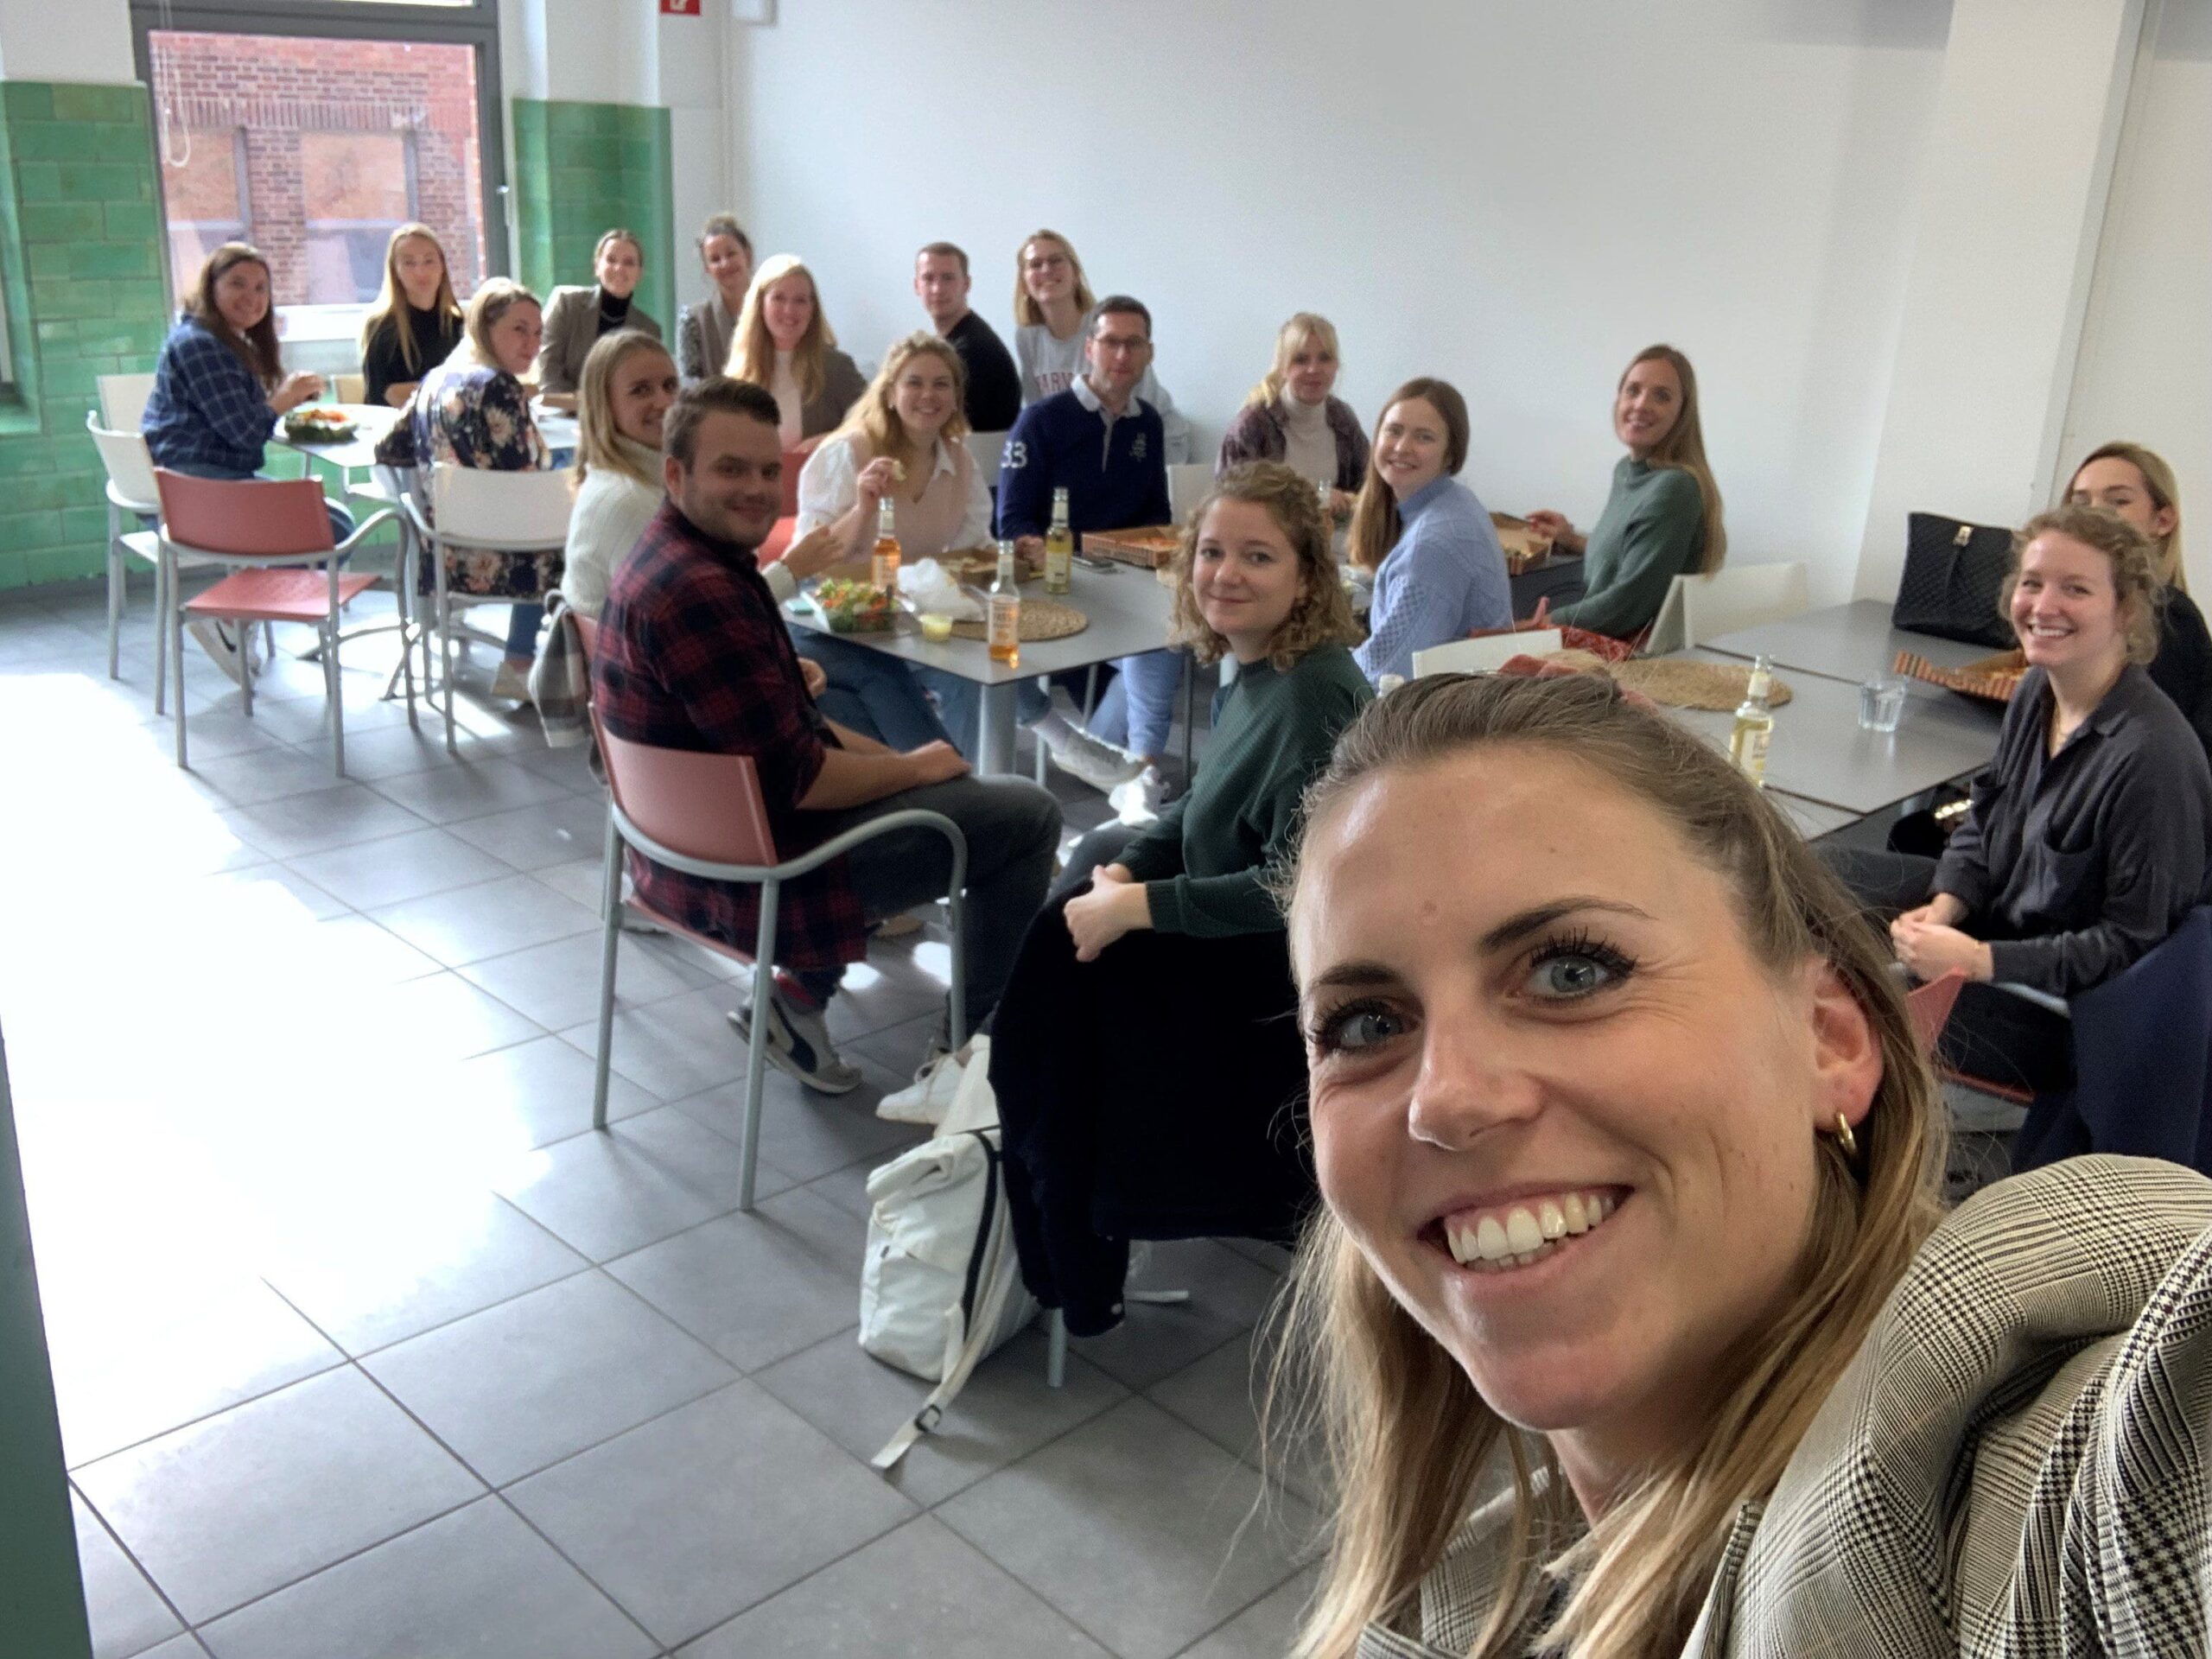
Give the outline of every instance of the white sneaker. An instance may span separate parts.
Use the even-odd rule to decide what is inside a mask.
[[[878,1116],[887,1121],[935,1127],[943,1122],[958,1090],[965,1065],[965,1052],[957,1053],[936,1048],[916,1074],[914,1084],[883,1096],[875,1110]]]
[[[782,995],[772,991],[767,1032],[767,1058],[810,1089],[832,1095],[849,1093],[861,1082],[861,1073],[840,1058],[828,1033],[823,1013],[797,1008]],[[727,1018],[749,1048],[751,1039],[751,1008],[731,1010]]]
[[[1109,791],[1108,799],[1122,823],[1133,826],[1146,825],[1157,818],[1166,794],[1165,782],[1156,766],[1145,766],[1138,776]]]
[[[1057,766],[1103,793],[1136,778],[1143,768],[1143,760],[1071,723],[1053,711],[1031,728]]]
[[[188,619],[187,629],[209,658],[233,683],[243,686],[247,669],[238,645],[218,621],[209,617],[195,616]]]

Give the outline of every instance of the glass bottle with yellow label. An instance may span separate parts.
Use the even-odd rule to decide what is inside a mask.
[[[1065,594],[1071,590],[1074,545],[1071,529],[1068,490],[1064,486],[1053,490],[1052,516],[1045,543],[1044,569],[1044,589],[1048,594]]]
[[[1011,667],[1018,667],[1020,603],[1014,542],[1002,539],[997,543],[997,569],[995,582],[987,596],[987,629],[988,654],[991,659]]]
[[[898,576],[901,563],[901,548],[896,534],[894,502],[887,494],[879,500],[877,534],[872,554],[871,579],[874,585],[895,597],[898,591]]]
[[[1736,710],[1730,743],[1730,759],[1738,770],[1758,785],[1764,788],[1766,762],[1774,721],[1770,706],[1771,665],[1769,657],[1758,656],[1749,677],[1745,698]]]

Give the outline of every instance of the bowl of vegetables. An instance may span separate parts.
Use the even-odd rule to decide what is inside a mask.
[[[825,577],[816,588],[812,599],[831,632],[841,633],[889,631],[893,626],[898,607],[889,592],[870,582],[837,577]]]
[[[342,410],[327,406],[310,406],[289,411],[283,418],[286,438],[296,442],[336,442],[351,439],[359,429],[357,423]]]

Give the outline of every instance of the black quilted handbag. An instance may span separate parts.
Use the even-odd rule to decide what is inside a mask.
[[[1909,515],[1908,550],[1893,613],[1894,625],[1902,629],[2004,650],[2018,644],[2011,626],[1998,614],[1999,594],[2009,567],[2012,531],[2005,528],[1974,524],[1937,514],[1915,512]]]

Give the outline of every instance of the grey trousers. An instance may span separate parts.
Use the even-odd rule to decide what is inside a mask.
[[[1029,924],[1042,906],[1058,848],[1062,820],[1058,803],[1049,792],[1025,780],[968,777],[904,791],[861,807],[824,816],[823,838],[894,811],[913,809],[940,812],[960,828],[967,842],[965,977],[967,1029],[978,1030],[998,1003]],[[866,917],[872,922],[887,919],[945,895],[950,879],[950,849],[943,835],[910,828],[865,842],[847,855],[850,875]]]

